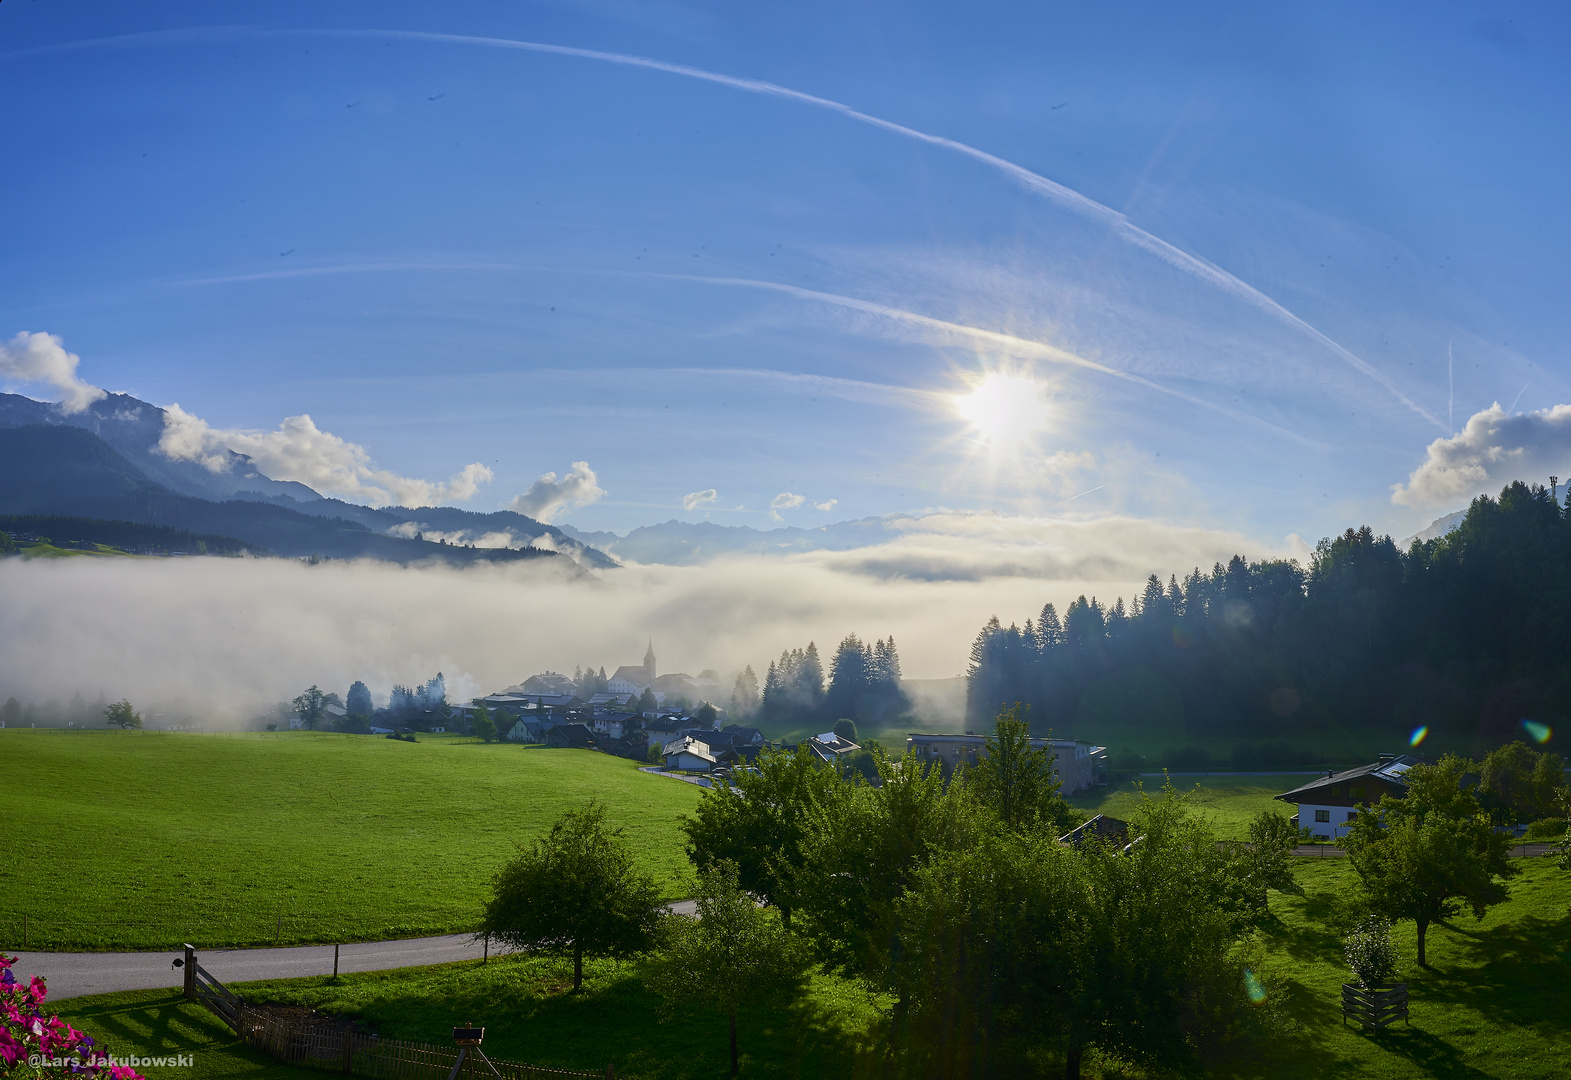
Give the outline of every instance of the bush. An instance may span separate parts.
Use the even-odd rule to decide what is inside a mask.
[[[1396,948],[1391,938],[1392,923],[1387,919],[1377,916],[1370,916],[1359,922],[1344,940],[1344,953],[1350,968],[1358,983],[1366,988],[1374,984],[1392,981],[1398,973]]]
[[[1566,833],[1568,826],[1567,818],[1553,817],[1547,817],[1529,824],[1523,839],[1527,841],[1552,841],[1559,840]]]

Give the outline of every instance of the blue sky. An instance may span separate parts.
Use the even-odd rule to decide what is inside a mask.
[[[58,335],[88,382],[182,408],[218,432],[267,432],[300,413],[396,475],[441,481],[478,462],[494,474],[463,506],[504,507],[542,476],[588,462],[603,496],[554,515],[586,529],[619,529],[673,517],[768,527],[937,508],[1041,517],[1117,517],[1226,530],[1276,547],[1366,521],[1402,536],[1510,478],[1571,471],[1566,359],[1567,17],[1554,5],[973,5],[583,3],[44,4],[0,6],[0,104],[9,152],[0,179],[0,341],[23,331]],[[1012,375],[1003,398],[1032,398],[1020,436],[1003,445],[997,415],[972,425],[955,402],[992,372]],[[668,68],[506,45],[511,41],[651,59]]]

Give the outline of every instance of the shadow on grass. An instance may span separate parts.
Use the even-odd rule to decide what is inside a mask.
[[[1444,1080],[1494,1080],[1494,1076],[1465,1062],[1459,1050],[1451,1043],[1420,1028],[1398,1028],[1393,1026],[1376,1033],[1360,1033],[1360,1040],[1373,1044],[1386,1053],[1405,1059],[1422,1070],[1422,1074]]]
[[[233,1077],[262,1076],[284,1078],[317,1076],[321,1074],[288,1066],[260,1051],[239,1043],[229,1028],[203,1006],[184,1000],[178,991],[143,991],[62,1001],[57,1010],[62,1018],[95,1038],[99,1047],[116,1057],[154,1057],[190,1054],[194,1057],[193,1067],[168,1066],[168,1073],[158,1068],[138,1070],[152,1077],[171,1074],[186,1077]]]
[[[336,986],[325,979],[308,983],[259,983],[237,988],[252,1000],[304,1005],[360,1019],[386,1037],[448,1045],[452,1027],[471,1023],[487,1027],[485,1049],[491,1057],[553,1067],[597,1070],[613,1064],[618,1076],[664,1080],[725,1076],[729,1070],[727,1018],[710,1008],[687,1007],[665,1022],[660,1019],[661,998],[643,986],[636,965],[587,964],[584,991],[571,994],[567,964],[537,956],[508,956],[485,965],[469,964],[378,974],[348,975]],[[774,1007],[745,1010],[738,1014],[738,1040],[743,1074],[759,1077],[843,1078],[879,1075],[882,1065],[878,1051],[879,1015],[853,985],[817,978],[803,997]]]
[[[1446,953],[1457,953],[1457,962],[1446,961],[1425,973],[1424,992],[1434,1000],[1471,1009],[1492,1023],[1517,1025],[1528,1028],[1562,1030],[1564,1023],[1563,1006],[1567,982],[1571,980],[1571,965],[1560,953],[1571,936],[1571,916],[1552,919],[1529,917],[1474,931],[1452,921],[1440,925],[1454,937],[1447,943]]]

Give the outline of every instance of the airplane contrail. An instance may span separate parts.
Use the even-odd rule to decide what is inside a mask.
[[[869,301],[782,283],[751,279],[678,275],[651,275],[723,286],[762,289],[875,315],[987,344],[1015,356],[1030,357],[1062,365],[1082,368],[1141,386],[1236,420],[1260,425],[1306,446],[1319,446],[1315,442],[1297,433],[1250,414],[1173,389],[1139,375],[1102,364],[1050,344],[994,330],[957,323]]]
[[[294,36],[390,39],[518,50],[592,60],[640,68],[710,82],[746,92],[786,99],[828,110],[861,123],[957,153],[993,167],[1026,188],[1092,220],[1106,224],[1115,235],[1182,272],[1207,283],[1318,342],[1356,370],[1380,385],[1403,405],[1441,428],[1438,418],[1404,394],[1389,377],[1261,291],[1206,260],[1185,251],[1131,223],[1125,215],[1078,192],[1004,158],[948,137],[932,134],[861,111],[843,103],[762,80],[732,76],[647,57],[514,39],[424,31],[365,29],[298,29],[276,30],[248,27],[216,27],[154,32],[36,47],[0,55],[0,60],[82,48],[177,44],[209,37],[279,37]]]

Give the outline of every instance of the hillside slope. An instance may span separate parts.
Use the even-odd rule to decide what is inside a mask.
[[[158,525],[200,534],[232,536],[255,548],[296,557],[369,558],[403,564],[433,560],[455,565],[555,558],[554,553],[532,549],[484,549],[461,547],[379,534],[352,520],[314,516],[276,504],[244,500],[215,501],[179,494],[155,482],[99,437],[82,428],[60,425],[38,425],[0,429],[0,513],[75,516]]]

